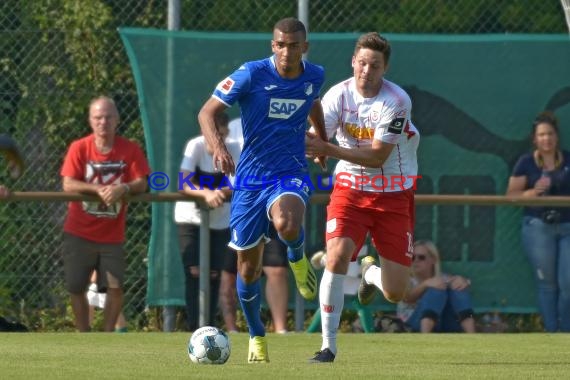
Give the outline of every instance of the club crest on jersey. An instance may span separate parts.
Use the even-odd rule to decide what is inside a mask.
[[[304,91],[305,95],[310,96],[313,92],[313,84],[309,82],[306,82],[304,85]]]
[[[235,84],[234,80],[228,77],[227,77],[218,84],[217,89],[221,91],[223,94],[227,95],[231,90],[232,89],[234,84]]]
[[[306,100],[295,99],[291,99],[271,98],[270,103],[268,117],[270,118],[285,119],[289,119],[296,111],[302,107]]]

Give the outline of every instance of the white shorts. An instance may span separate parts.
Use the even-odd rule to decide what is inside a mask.
[[[97,285],[93,282],[89,287],[87,294],[88,301],[89,305],[103,309],[105,305],[106,295],[105,293],[98,293],[97,290]]]

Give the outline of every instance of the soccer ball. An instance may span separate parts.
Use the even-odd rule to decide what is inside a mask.
[[[209,326],[205,326],[198,329],[192,334],[188,343],[188,355],[192,362],[202,364],[224,364],[229,358],[231,351],[230,341],[228,335],[223,331],[215,327]]]

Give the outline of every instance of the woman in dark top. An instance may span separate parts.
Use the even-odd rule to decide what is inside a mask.
[[[570,208],[562,207],[525,207],[522,225],[522,242],[534,271],[538,287],[538,300],[545,330],[549,332],[563,331],[570,332]],[[570,195],[570,153],[560,148],[558,122],[555,116],[548,111],[537,116],[533,124],[531,137],[535,148],[533,152],[525,154],[520,158],[514,168],[508,184],[507,195],[530,197],[547,196],[551,195],[562,196]]]

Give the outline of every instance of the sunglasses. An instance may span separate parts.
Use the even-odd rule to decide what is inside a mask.
[[[428,258],[427,257],[426,255],[413,255],[413,261],[424,261]]]

